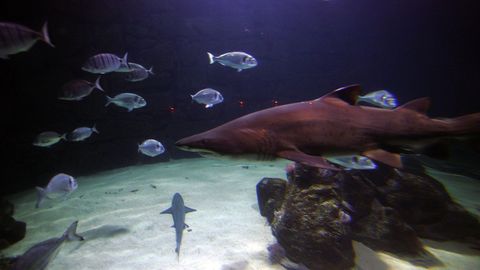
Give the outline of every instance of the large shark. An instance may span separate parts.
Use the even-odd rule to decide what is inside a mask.
[[[425,115],[431,101],[427,98],[422,98],[411,101],[393,110],[355,105],[362,88],[358,85],[351,85],[336,90],[315,100],[288,104],[266,109],[243,116],[212,129],[177,141],[175,145],[184,150],[197,152],[202,155],[225,156],[261,160],[280,158],[296,161],[308,165],[335,170],[339,169],[326,161],[323,157],[361,155],[397,168],[403,168],[400,153],[421,153],[439,156],[443,138],[471,137],[480,135],[480,112],[450,119],[433,119]]]
[[[188,226],[185,222],[185,217],[186,213],[197,211],[184,205],[184,202],[182,197],[179,193],[175,193],[173,197],[171,207],[161,212],[160,214],[171,214],[173,218],[174,223],[172,227],[174,227],[176,232],[176,247],[175,251],[177,254],[177,258],[179,258],[180,247],[182,239],[183,234],[183,230]]]
[[[53,260],[66,240],[85,240],[82,236],[76,234],[76,232],[78,221],[74,221],[68,228],[61,237],[56,238],[52,238],[36,244],[19,257],[13,265],[12,270],[42,270],[46,268],[49,263]]]

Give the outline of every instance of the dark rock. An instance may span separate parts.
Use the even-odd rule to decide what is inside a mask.
[[[0,197],[0,249],[3,249],[19,241],[24,238],[26,231],[26,223],[20,221],[16,221],[12,216],[14,212],[14,208],[12,204],[6,200]]]
[[[262,215],[266,216],[272,227],[272,232],[283,249],[285,257],[295,263],[302,263],[310,269],[347,269],[352,266],[354,255],[350,240],[356,240],[375,250],[387,252],[404,257],[414,264],[427,267],[441,265],[440,261],[424,249],[418,237],[444,241],[460,241],[480,246],[480,223],[475,217],[458,204],[454,202],[442,184],[424,173],[411,173],[391,168],[380,164],[377,170],[367,171],[357,171],[353,170],[336,172],[296,164],[287,166],[288,184],[282,180],[265,178],[257,185],[257,194]]]
[[[303,183],[297,176],[304,175],[318,175],[305,167],[299,167],[297,173],[292,173],[289,179],[290,183],[287,188],[284,202],[280,211],[275,214],[272,224],[272,231],[278,242],[285,250],[286,257],[296,263],[301,263],[310,269],[349,269],[354,266],[354,256],[349,225],[349,219],[345,219],[341,198],[335,186],[328,181],[323,183],[321,178],[310,178],[310,183]],[[301,182],[300,186],[296,185]]]
[[[282,204],[284,199],[287,182],[283,179],[271,178],[263,178],[256,186],[257,197],[259,209],[262,216],[266,217],[269,223],[273,222],[274,212],[279,210]]]

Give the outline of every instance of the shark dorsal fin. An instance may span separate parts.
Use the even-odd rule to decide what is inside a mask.
[[[342,87],[331,92],[325,95],[318,99],[334,97],[332,98],[338,98],[342,100],[351,105],[355,105],[361,92],[361,86],[358,84],[354,84],[348,86]]]
[[[430,106],[430,99],[427,97],[422,97],[424,98],[419,98],[411,101],[397,108],[400,109],[406,109],[418,112],[419,113],[426,114],[426,113]]]

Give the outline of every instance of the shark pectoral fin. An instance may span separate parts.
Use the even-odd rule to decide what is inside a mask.
[[[169,208],[165,210],[160,213],[161,214],[172,214],[172,210],[173,209]]]
[[[327,160],[322,157],[309,155],[299,151],[289,150],[287,151],[283,151],[276,153],[279,157],[298,162],[309,166],[337,171],[341,170],[329,163],[328,162]]]
[[[197,211],[196,209],[190,208],[186,206],[184,208],[185,213],[187,213]]]
[[[373,149],[375,150],[371,150],[363,152],[362,155],[363,155],[371,159],[378,161],[395,168],[401,168],[403,167],[401,159],[401,157],[399,154],[391,153],[381,149]]]

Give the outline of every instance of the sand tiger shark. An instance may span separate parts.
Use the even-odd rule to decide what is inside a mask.
[[[361,155],[397,168],[403,168],[400,153],[413,153],[434,154],[439,152],[436,146],[441,144],[442,138],[473,136],[480,136],[480,112],[449,119],[432,119],[425,114],[430,104],[429,98],[418,98],[394,109],[387,109],[355,105],[362,88],[358,85],[350,85],[331,92],[315,100],[288,104],[258,111],[238,118],[212,129],[177,141],[176,145],[183,150],[192,151],[205,155],[263,160],[282,158],[317,167],[337,170],[339,169],[326,161],[324,157],[354,155]]]

